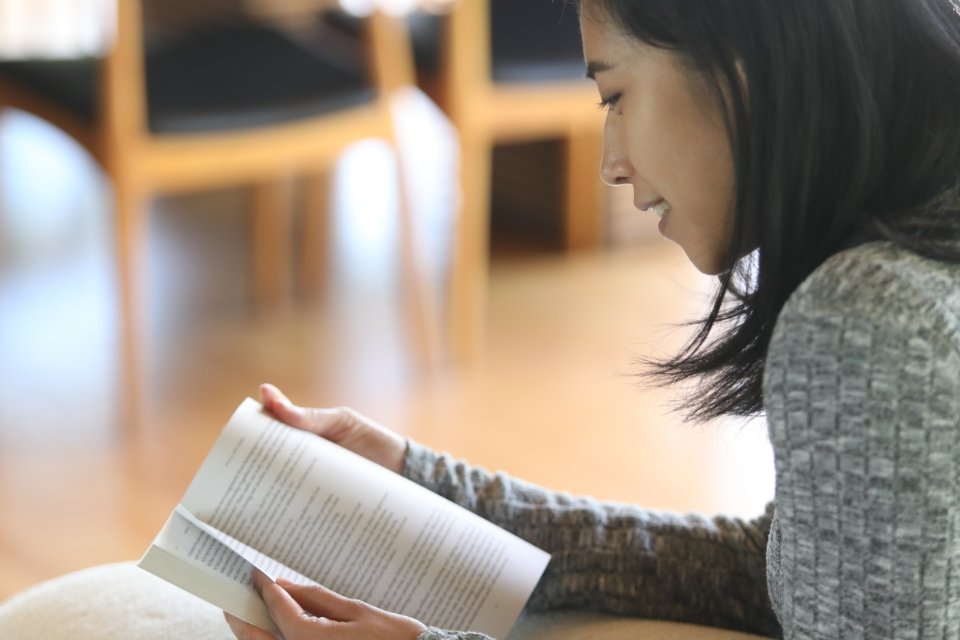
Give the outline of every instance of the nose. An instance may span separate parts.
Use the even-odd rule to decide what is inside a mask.
[[[603,148],[600,171],[601,178],[606,184],[614,186],[632,183],[634,170],[629,158],[623,132],[619,122],[623,117],[613,113],[608,113],[605,120],[603,136]]]

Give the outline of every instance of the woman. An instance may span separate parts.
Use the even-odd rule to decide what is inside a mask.
[[[607,110],[601,175],[611,184],[632,185],[636,207],[659,215],[661,234],[679,244],[697,269],[718,276],[718,294],[696,337],[676,358],[655,367],[667,382],[694,378],[703,382],[690,414],[695,418],[766,413],[776,458],[776,501],[754,522],[676,516],[581,500],[559,506],[557,495],[525,483],[465,467],[349,412],[297,408],[271,386],[261,390],[265,405],[283,421],[331,439],[446,496],[554,554],[553,559],[529,604],[530,609],[584,608],[716,626],[787,638],[960,638],[960,107],[960,2],[950,0],[581,0],[581,24],[586,62]],[[285,638],[469,638],[468,632],[444,631],[318,590],[256,579]],[[258,640],[268,635],[230,618],[237,637]]]

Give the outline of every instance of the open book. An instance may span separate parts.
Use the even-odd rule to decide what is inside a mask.
[[[238,617],[267,630],[277,631],[252,584],[251,569],[255,566],[274,579],[281,576],[302,583],[318,583],[349,597],[361,599],[383,609],[413,617],[432,627],[480,631],[498,638],[506,637],[550,559],[546,553],[455,504],[394,473],[313,434],[288,427],[268,415],[256,401],[247,398],[235,412],[178,505],[139,563],[140,567]]]

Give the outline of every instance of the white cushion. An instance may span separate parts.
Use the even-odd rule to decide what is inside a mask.
[[[137,568],[132,562],[91,567],[41,583],[0,604],[0,639],[9,640],[164,640],[171,638],[184,638],[194,640],[234,640],[219,609]],[[524,616],[510,635],[510,640],[620,640],[626,638],[668,640],[746,640],[754,636],[693,626],[613,617],[577,612]]]
[[[159,640],[163,638],[181,638],[197,640],[235,640],[226,623],[220,610],[140,569],[130,562],[92,567],[46,581],[14,596],[0,606],[0,638],[7,640]]]

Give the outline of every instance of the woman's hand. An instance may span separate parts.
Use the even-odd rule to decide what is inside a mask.
[[[259,390],[261,404],[277,419],[291,426],[314,433],[397,473],[403,471],[406,443],[403,437],[346,407],[327,409],[302,407],[295,405],[273,385],[263,383]]]
[[[411,618],[387,612],[362,602],[346,598],[323,587],[298,585],[282,579],[275,583],[260,571],[254,570],[253,580],[284,640],[324,640],[353,639],[376,640],[415,640],[426,628],[423,624]],[[276,640],[276,636],[225,613],[228,624],[238,640]]]

